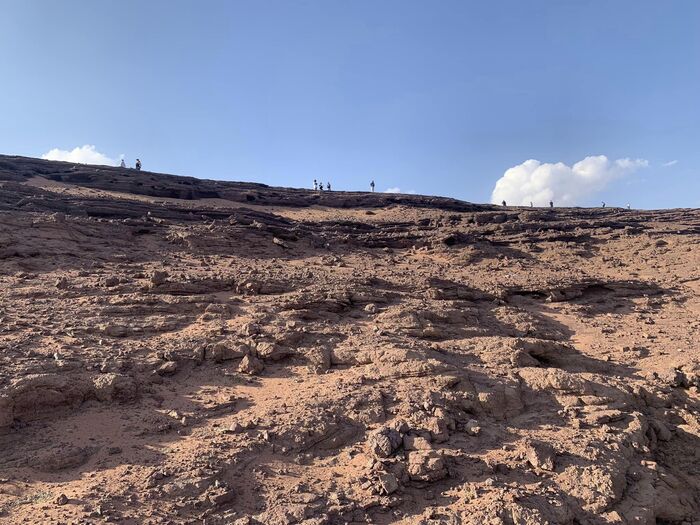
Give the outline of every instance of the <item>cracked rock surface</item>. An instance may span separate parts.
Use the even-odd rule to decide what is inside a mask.
[[[700,212],[696,210],[548,209],[498,208],[436,197],[299,190],[180,177],[115,168],[0,156],[0,523],[251,524],[628,524],[699,525],[700,513]]]

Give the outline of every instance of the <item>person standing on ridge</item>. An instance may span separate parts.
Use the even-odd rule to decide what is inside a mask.
[[[327,191],[331,191],[331,185],[329,181],[327,184]]]
[[[375,182],[372,180],[370,184],[371,192],[374,192],[375,188]]]
[[[600,204],[602,204],[602,208],[605,208],[606,206],[605,202],[604,201]]]
[[[318,190],[322,192],[323,190],[323,185],[322,181],[319,181],[318,188]]]
[[[120,167],[122,168],[126,168],[126,166],[124,158],[122,158],[120,163]]]
[[[532,209],[533,205],[533,203],[531,200],[530,202],[530,206]]]
[[[551,199],[549,203],[551,209],[552,207],[553,209],[553,202]]]
[[[142,170],[141,169],[141,163],[140,159],[136,159],[135,168],[138,171]]]
[[[505,207],[506,207],[506,202],[504,199],[502,202],[502,206]]]
[[[318,189],[318,184],[316,179],[314,179],[313,184],[314,190],[317,191]]]

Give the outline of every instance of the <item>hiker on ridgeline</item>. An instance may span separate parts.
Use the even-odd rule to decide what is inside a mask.
[[[138,171],[142,170],[141,169],[141,163],[140,159],[136,159],[135,168]]]
[[[322,181],[319,181],[318,189],[319,191],[323,191],[323,185]]]
[[[549,203],[550,208],[553,208],[554,206],[553,202],[551,199]]]
[[[375,182],[372,180],[370,184],[371,192],[374,192],[375,190]]]
[[[124,158],[122,158],[120,163],[120,167],[122,168],[126,168],[126,166]]]
[[[531,200],[530,202],[530,206],[532,209],[533,205],[533,203]]]
[[[505,207],[506,207],[506,202],[504,199],[502,202],[502,206]]]
[[[627,206],[627,210],[628,210],[632,209],[630,207],[630,205],[628,202]]]
[[[602,204],[602,208],[605,208],[606,206],[605,202],[604,201],[600,204]]]
[[[327,184],[327,191],[331,191],[331,185],[329,181]]]
[[[313,184],[314,190],[317,191],[318,189],[318,184],[316,179],[314,179]]]

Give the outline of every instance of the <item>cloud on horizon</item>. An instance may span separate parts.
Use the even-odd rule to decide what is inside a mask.
[[[384,190],[384,193],[396,193],[415,194],[415,190],[403,191],[398,187],[391,187]]]
[[[113,159],[98,151],[94,145],[85,145],[81,147],[77,147],[70,151],[56,148],[52,149],[40,157],[47,160],[53,160],[79,163],[84,164],[107,165],[114,166],[118,165],[118,161]]]
[[[505,171],[502,177],[497,181],[492,193],[491,202],[498,205],[504,200],[511,205],[529,206],[530,202],[537,206],[547,206],[551,199],[556,205],[571,206],[580,204],[581,200],[604,189],[608,184],[617,179],[630,174],[649,165],[648,160],[624,158],[612,161],[604,155],[589,156],[571,166],[561,163],[545,163],[532,159],[526,161]]]

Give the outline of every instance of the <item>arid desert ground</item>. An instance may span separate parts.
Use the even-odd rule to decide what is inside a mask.
[[[257,184],[208,181],[121,169],[0,156],[0,523],[55,524],[467,524],[582,524],[700,525],[700,211],[496,207],[433,197],[273,188]]]

